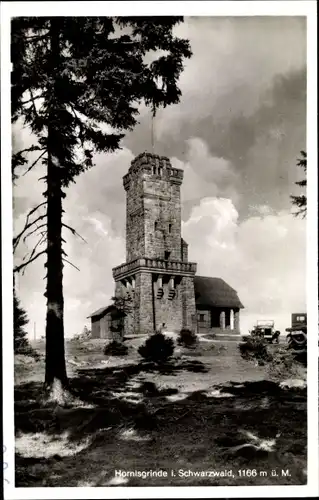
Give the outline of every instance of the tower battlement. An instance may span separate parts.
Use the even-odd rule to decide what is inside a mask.
[[[128,173],[123,178],[123,184],[126,191],[128,191],[131,180],[137,178],[137,177],[147,179],[151,177],[159,179],[161,178],[169,182],[180,184],[182,183],[184,174],[183,170],[177,168],[173,168],[170,161],[167,157],[145,152],[140,154],[132,160]]]

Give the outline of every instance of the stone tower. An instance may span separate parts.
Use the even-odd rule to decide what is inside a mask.
[[[113,269],[113,276],[115,280],[115,295],[120,296],[127,292],[131,294],[133,307],[126,319],[126,333],[151,334],[164,322],[168,331],[178,331],[182,328],[192,328],[195,317],[194,277],[197,264],[188,262],[187,245],[181,237],[181,212],[180,189],[183,179],[183,171],[172,167],[168,158],[143,152],[133,160],[128,172],[122,179],[126,193],[126,262]]]

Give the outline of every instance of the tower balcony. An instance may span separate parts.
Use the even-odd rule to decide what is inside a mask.
[[[113,276],[116,281],[138,271],[147,271],[155,273],[175,275],[192,276],[196,273],[197,264],[192,262],[174,261],[155,258],[140,258],[113,268]]]

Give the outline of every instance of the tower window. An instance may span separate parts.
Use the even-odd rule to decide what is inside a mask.
[[[167,260],[169,259],[171,252],[167,251],[165,251],[164,255],[164,259]]]
[[[170,223],[168,227],[169,233],[171,233],[172,228],[172,224]]]
[[[153,174],[156,174],[156,168],[157,167],[153,166]]]

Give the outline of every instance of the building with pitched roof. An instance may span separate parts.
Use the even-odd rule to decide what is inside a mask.
[[[132,307],[125,313],[124,324],[124,334],[151,334],[164,325],[165,330],[179,332],[183,327],[200,333],[239,333],[240,329],[239,319],[240,311],[243,306],[239,299],[236,291],[221,278],[196,276],[197,263],[188,261],[188,246],[181,236],[181,210],[180,189],[183,179],[183,170],[172,167],[169,158],[143,152],[133,160],[128,172],[122,179],[126,195],[126,261],[113,269],[113,275],[115,282],[115,297],[129,297]],[[115,324],[118,320],[115,305],[110,305],[99,309],[90,315],[92,326],[92,338],[114,338]]]

